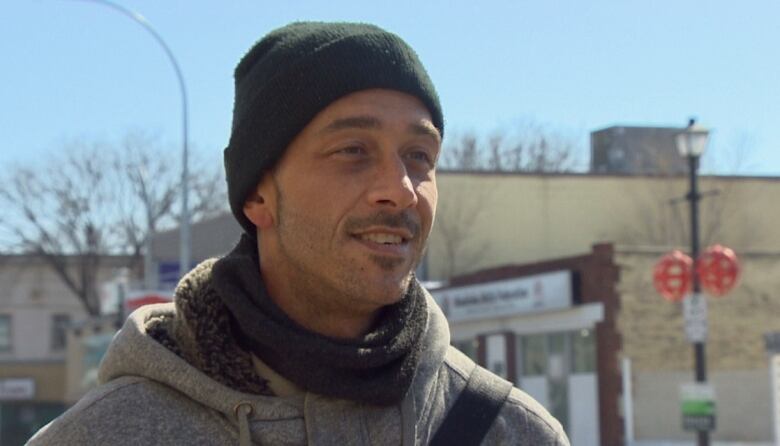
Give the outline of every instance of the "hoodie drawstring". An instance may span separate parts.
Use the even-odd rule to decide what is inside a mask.
[[[234,409],[239,426],[239,446],[251,446],[251,440],[248,417],[252,414],[254,409],[252,404],[247,402],[241,402],[236,405]]]

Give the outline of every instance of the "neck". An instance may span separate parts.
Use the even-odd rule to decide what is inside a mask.
[[[375,321],[378,311],[348,311],[323,304],[324,297],[308,295],[304,296],[294,290],[295,286],[277,286],[285,283],[276,283],[266,275],[261,267],[261,274],[266,285],[271,300],[291,319],[299,325],[311,331],[331,338],[348,339],[358,339],[368,332]]]
[[[369,332],[381,310],[381,307],[371,306],[356,302],[348,307],[337,304],[342,300],[332,298],[337,291],[321,283],[311,286],[302,271],[288,271],[280,264],[272,261],[264,262],[260,261],[260,273],[271,300],[291,319],[299,325],[311,331],[328,337],[340,339],[358,339]],[[298,279],[291,280],[290,276]]]

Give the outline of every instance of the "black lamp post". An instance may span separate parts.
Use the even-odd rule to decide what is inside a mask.
[[[188,202],[189,188],[188,109],[187,92],[182,71],[173,53],[161,36],[151,25],[144,16],[119,4],[109,0],[83,0],[108,6],[131,19],[144,28],[154,39],[164,51],[175,73],[179,88],[181,99],[182,134],[182,155],[180,245],[179,277],[183,277],[190,268],[191,254],[191,248],[190,211]],[[145,275],[146,287],[150,286],[149,278],[151,266],[150,262],[151,256],[151,243],[152,231],[150,227],[145,248]]]
[[[701,195],[698,190],[698,173],[699,161],[707,144],[709,134],[708,130],[695,124],[695,119],[690,119],[688,126],[684,131],[677,136],[677,147],[681,155],[687,158],[689,167],[689,177],[690,189],[686,197],[690,204],[691,244],[691,257],[695,262],[700,253],[699,238],[699,218],[698,205]],[[697,383],[703,383],[707,382],[706,349],[705,339],[694,343],[695,377]],[[687,299],[702,299],[700,280],[695,267],[692,272],[692,283],[693,295]],[[709,430],[698,430],[698,446],[709,446]]]

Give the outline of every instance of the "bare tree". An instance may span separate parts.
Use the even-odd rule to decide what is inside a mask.
[[[468,269],[470,265],[476,264],[482,261],[490,246],[486,238],[480,243],[472,243],[474,235],[473,229],[485,208],[484,201],[488,192],[487,190],[473,190],[466,194],[455,194],[464,197],[457,199],[443,200],[439,202],[434,230],[443,242],[444,260],[444,273],[447,278],[451,277]]]
[[[701,176],[700,227],[701,242],[704,246],[718,242],[736,243],[740,246],[748,246],[765,236],[757,232],[758,228],[748,222],[741,224],[732,224],[726,229],[734,220],[742,218],[740,207],[751,199],[727,176],[737,174],[751,164],[752,140],[747,134],[740,134],[719,150],[708,150],[702,160],[702,171],[718,171],[726,175],[719,177]],[[642,245],[688,246],[689,241],[690,215],[686,195],[688,191],[688,175],[675,174],[670,170],[658,170],[656,185],[631,192],[635,206],[636,221],[627,225],[616,234],[616,241],[620,243]],[[723,239],[728,232],[728,240]]]
[[[0,226],[5,250],[40,255],[81,302],[88,314],[99,314],[99,305],[97,275],[102,258],[107,255],[131,255],[135,260],[133,267],[137,271],[149,236],[153,231],[177,225],[180,181],[178,164],[169,156],[170,151],[161,150],[153,137],[137,132],[129,134],[118,143],[76,141],[65,145],[58,154],[39,167],[18,167],[10,170],[0,181],[0,206],[4,211]],[[191,200],[196,218],[213,215],[221,205],[224,211],[227,202],[221,175],[203,168],[191,169],[195,192]]]
[[[149,135],[133,133],[125,136],[119,145],[120,150],[114,152],[110,170],[115,175],[121,216],[116,229],[119,233],[115,234],[126,243],[131,255],[138,258],[142,255],[148,238],[159,229],[160,224],[172,218],[174,204],[177,200],[179,182],[172,154],[168,152],[152,152],[153,142]]]
[[[465,133],[455,138],[454,142],[446,145],[439,165],[440,170],[471,171],[544,173],[574,171],[578,166],[577,156],[578,148],[576,141],[559,131],[552,130],[542,125],[531,122],[519,125],[511,131],[497,131],[482,139],[472,132]]]
[[[749,132],[742,130],[723,137],[725,143],[713,145],[706,150],[702,156],[700,169],[703,174],[712,174],[717,173],[727,175],[741,175],[760,166],[760,161],[755,156],[756,137]]]
[[[549,173],[574,171],[578,166],[577,158],[578,146],[574,139],[540,124],[530,122],[519,125],[511,131],[498,131],[481,138],[471,131],[455,137],[454,141],[445,145],[439,164],[439,170],[465,172],[506,172]],[[473,231],[476,221],[481,215],[490,197],[490,190],[469,190],[467,194],[457,194],[450,190],[443,189],[434,230],[441,241],[445,257],[443,273],[448,277],[467,271],[470,265],[478,264],[489,250],[488,237],[481,241]],[[446,199],[449,192],[459,198]]]
[[[120,222],[120,235],[128,244],[133,255],[140,254],[148,238],[161,228],[169,228],[179,224],[180,220],[181,179],[178,164],[178,152],[156,150],[155,138],[147,134],[136,132],[126,135],[119,145],[120,150],[113,153],[112,172],[115,176],[122,201],[122,218]],[[195,222],[219,215],[227,210],[226,184],[221,163],[207,162],[191,156],[190,174],[188,182],[190,196],[189,209],[190,218]]]
[[[100,261],[100,253],[112,251],[110,237],[106,237],[105,228],[110,226],[109,212],[100,212],[111,206],[111,194],[107,192],[108,179],[104,147],[94,145],[78,151],[70,148],[64,156],[59,156],[40,169],[25,167],[16,169],[3,183],[0,193],[4,213],[3,227],[18,251],[40,255],[66,285],[80,300],[89,314],[98,314],[99,304],[95,280]]]

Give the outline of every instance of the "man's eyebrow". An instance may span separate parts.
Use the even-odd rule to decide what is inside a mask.
[[[341,118],[333,121],[319,131],[319,133],[331,133],[340,130],[353,128],[366,129],[375,129],[381,127],[381,123],[377,118],[369,116],[355,116],[351,117]]]
[[[429,136],[440,142],[441,138],[440,132],[434,126],[430,125],[426,125],[418,123],[414,123],[409,125],[409,130],[413,133],[422,136]]]
[[[321,133],[330,133],[341,130],[358,128],[359,129],[377,129],[382,127],[381,121],[378,118],[370,116],[352,116],[334,120],[318,132]],[[441,136],[438,130],[431,125],[425,125],[421,123],[413,123],[408,126],[408,130],[412,133],[418,135],[431,137],[438,141],[441,141]]]

